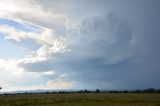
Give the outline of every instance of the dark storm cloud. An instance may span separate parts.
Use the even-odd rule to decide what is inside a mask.
[[[109,81],[109,83],[113,81],[118,79],[114,78],[115,75],[118,75],[118,73],[124,73],[125,69],[129,67],[129,63],[133,58],[136,52],[132,43],[132,39],[133,33],[128,25],[122,20],[118,20],[114,15],[110,14],[99,17],[95,17],[84,20],[80,25],[75,28],[68,31],[68,37],[70,38],[71,42],[68,48],[71,49],[71,52],[63,53],[55,55],[54,55],[49,59],[44,61],[33,63],[22,63],[20,64],[21,66],[26,68],[26,70],[31,71],[43,71],[54,70],[59,73],[68,73],[70,77],[68,78],[72,79],[72,78],[77,81],[81,83],[81,82],[94,83],[94,81],[103,83],[104,84],[100,86],[102,87],[108,87],[104,85],[108,83]],[[118,77],[121,78],[122,75]],[[93,86],[91,87],[95,87],[97,86]]]

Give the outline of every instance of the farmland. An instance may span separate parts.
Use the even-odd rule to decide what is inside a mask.
[[[138,93],[54,93],[52,94],[26,94],[8,95],[1,95],[0,98],[0,106],[160,106],[160,94]]]

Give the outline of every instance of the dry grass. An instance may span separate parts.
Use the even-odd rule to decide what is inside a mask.
[[[0,96],[0,106],[160,106],[160,94],[142,94],[124,93],[69,93],[67,94],[28,94],[8,96]]]

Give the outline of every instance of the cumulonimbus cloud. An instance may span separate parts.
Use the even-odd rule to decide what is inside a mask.
[[[93,17],[89,17],[84,20],[78,24],[74,26],[70,27],[66,26],[67,22],[72,22],[72,20],[69,20],[66,14],[57,13],[53,10],[47,9],[45,10],[41,4],[37,1],[33,0],[28,1],[18,1],[11,6],[9,4],[9,8],[16,7],[13,11],[2,6],[0,9],[0,14],[3,19],[7,18],[7,19],[29,27],[30,29],[34,29],[30,31],[26,30],[17,28],[13,26],[7,25],[0,25],[1,32],[5,34],[5,38],[10,41],[17,45],[21,46],[30,50],[24,58],[16,60],[13,66],[15,65],[14,70],[18,69],[20,73],[20,71],[35,74],[42,73],[38,74],[45,79],[45,85],[50,85],[59,86],[56,84],[60,83],[66,87],[70,87],[74,85],[74,81],[86,86],[95,87],[99,85],[104,88],[109,86],[116,87],[120,82],[121,86],[125,86],[124,81],[129,85],[125,80],[129,80],[129,77],[134,77],[138,75],[138,71],[136,75],[135,70],[140,70],[140,68],[134,68],[132,63],[137,55],[136,43],[134,38],[135,36],[134,30],[131,27],[126,21],[118,17],[112,13],[103,14],[98,16]],[[54,81],[62,75],[66,74],[67,80],[60,79],[59,81]],[[41,75],[47,72],[56,74],[52,75]],[[12,62],[7,60],[0,64]],[[66,82],[70,82],[67,85]]]

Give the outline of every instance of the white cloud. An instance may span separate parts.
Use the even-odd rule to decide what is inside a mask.
[[[47,8],[43,8],[43,6],[36,0],[26,0],[28,1],[18,0],[13,1],[11,0],[4,0],[6,1],[1,0],[0,7],[0,17],[3,17],[1,18],[12,20],[19,23],[32,28],[36,31],[26,31],[15,28],[17,27],[12,27],[8,25],[2,25],[0,26],[1,32],[5,33],[5,38],[9,40],[13,40],[17,42],[22,42],[27,39],[30,39],[35,41],[41,47],[37,50],[32,51],[28,51],[31,53],[24,53],[34,57],[46,57],[47,55],[51,55],[58,52],[65,52],[66,45],[66,41],[64,37],[66,32],[67,24],[68,20],[66,16],[65,15],[60,13],[56,13],[53,9],[51,10]],[[35,26],[37,27],[36,30],[31,26]],[[28,47],[26,50],[24,47],[24,51],[29,50]]]
[[[43,72],[29,72],[24,68],[19,66],[19,62],[20,63],[24,60],[14,60],[16,59],[10,60],[6,60],[0,59],[0,68],[1,72],[0,77],[0,85],[3,89],[2,88],[1,92],[6,91],[12,91],[21,89],[25,90],[42,89],[59,89],[70,88],[74,86],[75,85],[75,81],[69,81],[67,78],[66,74],[62,74],[62,75],[56,73],[58,72],[51,70]],[[25,85],[25,83],[30,83],[29,85]],[[39,84],[40,82],[42,84]],[[45,84],[44,82],[45,80]],[[38,84],[36,84],[37,82]],[[34,82],[36,83],[33,83]]]
[[[0,28],[2,33],[5,33],[6,38],[5,36],[5,38],[10,40],[14,40],[18,42],[23,41],[21,40],[29,38],[32,39],[40,45],[46,44],[53,45],[54,39],[54,32],[53,34],[52,30],[47,29],[47,28],[40,31],[42,32],[31,32],[23,31],[19,29],[5,25],[1,25]]]
[[[54,81],[56,80],[50,80],[47,82],[42,84],[36,85],[37,84],[33,85],[26,86],[26,85],[23,86],[19,85],[15,85],[9,84],[3,81],[0,81],[2,88],[2,90],[0,92],[16,91],[21,90],[36,90],[40,89],[42,90],[57,89],[69,89],[75,86],[76,83],[73,81],[62,81],[61,79],[59,80]]]
[[[34,0],[26,0],[28,1],[18,0],[13,1],[11,0],[8,0],[4,1],[0,1],[1,2],[0,7],[0,17],[1,17],[5,19],[9,19],[24,25],[28,26],[37,26],[36,31],[32,31],[30,32],[21,30],[14,27],[12,27],[8,25],[2,25],[0,26],[1,32],[5,33],[6,37],[6,39],[13,40],[14,40],[17,42],[22,42],[27,39],[29,39],[34,40],[37,44],[41,46],[39,49],[40,50],[32,51],[29,52],[33,52],[29,55],[40,56],[42,55],[45,56],[49,54],[53,54],[56,52],[64,52],[65,44],[65,38],[60,36],[65,36],[66,29],[68,20],[66,16],[64,14],[56,13],[55,14],[54,10],[46,9],[47,8],[44,9],[38,1]],[[44,47],[48,50],[47,51],[43,51]]]
[[[54,75],[56,73],[54,71],[50,70],[51,71],[43,72],[42,71],[43,74],[48,75]]]
[[[1,85],[3,89],[2,91],[8,90],[12,90],[13,86],[12,88],[12,85],[20,83],[18,84],[22,83],[20,84],[27,82],[25,81],[29,81],[29,80],[34,78],[36,76],[32,76],[29,78],[26,77],[28,76],[27,72],[25,72],[23,68],[22,68],[17,65],[19,62],[19,60],[14,59],[6,60],[0,59],[0,68],[1,72],[0,77],[0,81],[2,81],[5,83],[1,83],[0,87]]]
[[[61,75],[57,78],[54,80],[50,80],[46,83],[46,87],[47,86],[51,88],[57,88],[55,89],[60,88],[58,89],[63,88],[70,88],[74,86],[75,86],[76,81],[75,83],[75,81],[71,81],[67,80],[66,74],[63,74]]]
[[[67,18],[62,14],[58,14],[51,10],[47,9],[47,10],[42,7],[36,0],[29,0],[25,1],[21,0],[13,0],[15,1],[9,0],[4,0],[6,1],[1,0],[0,3],[1,1],[0,8],[0,16],[5,17],[10,17],[14,19],[15,18],[23,19],[27,21],[36,20],[36,19],[40,21],[42,19],[44,20],[42,21],[49,22],[53,22],[51,23],[56,25],[59,24],[59,25],[64,23],[65,22],[65,18]]]
[[[62,53],[68,51],[66,48],[66,42],[65,38],[59,37],[53,34],[55,33],[50,29],[46,29],[48,28],[41,29],[41,32],[29,32],[23,31],[19,29],[16,29],[16,28],[4,25],[1,25],[0,28],[2,33],[4,33],[6,37],[5,38],[5,39],[17,41],[15,42],[23,42],[23,40],[28,39],[30,39],[37,43],[40,47],[40,48],[34,51],[30,51],[27,56],[41,58],[48,57],[53,54],[58,53]],[[34,58],[32,59],[35,60]]]
[[[75,86],[75,82],[73,81],[63,81],[60,79],[58,80],[50,80],[47,82],[43,84],[28,86],[15,86],[16,90],[20,89],[29,90],[35,90],[39,89],[43,90],[48,89],[69,89]]]

